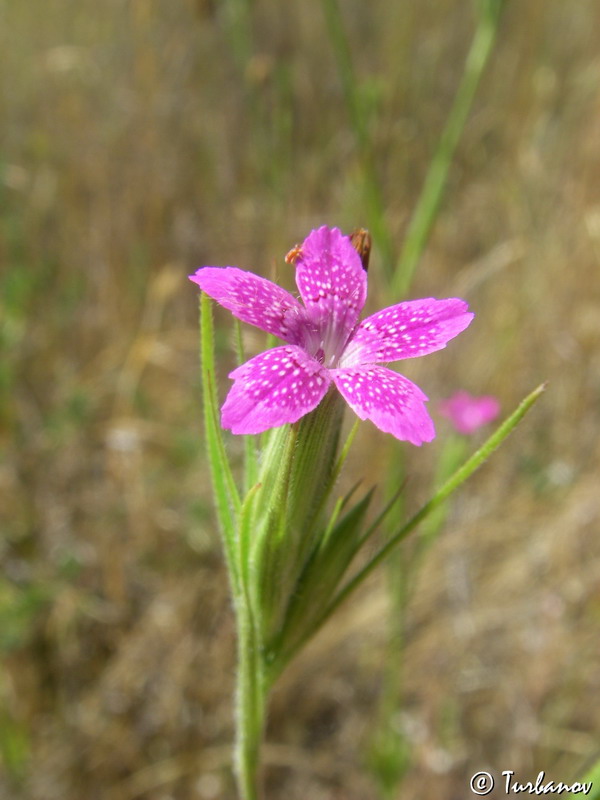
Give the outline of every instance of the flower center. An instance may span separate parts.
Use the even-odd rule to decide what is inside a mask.
[[[315,326],[306,330],[305,335],[305,348],[309,354],[325,367],[329,369],[337,366],[342,355],[348,338],[342,329],[329,323],[327,323],[322,326]]]

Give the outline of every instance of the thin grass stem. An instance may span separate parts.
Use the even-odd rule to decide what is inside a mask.
[[[337,0],[321,0],[330,41],[337,65],[345,101],[360,157],[362,172],[364,199],[366,208],[367,224],[379,246],[385,271],[391,273],[394,263],[394,247],[392,234],[385,215],[385,202],[373,155],[374,150],[370,135],[367,117],[360,93],[360,88],[353,65],[351,49],[345,30],[341,13]]]
[[[400,256],[395,268],[392,283],[392,297],[403,297],[409,289],[416,268],[427,242],[431,229],[436,218],[446,185],[451,162],[471,108],[476,91],[485,67],[493,48],[499,25],[500,13],[504,0],[486,0],[481,3],[478,23],[466,61],[461,81],[436,150],[430,163],[422,190],[411,220]]]

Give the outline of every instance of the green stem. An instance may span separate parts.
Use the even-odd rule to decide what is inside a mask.
[[[483,0],[478,25],[466,61],[464,72],[436,151],[431,161],[419,199],[411,220],[392,282],[392,297],[404,296],[409,288],[415,270],[428,239],[430,231],[436,217],[446,184],[450,165],[473,101],[476,90],[495,41],[503,0]]]
[[[263,664],[261,644],[248,598],[244,596],[237,605],[238,651],[238,666],[237,679],[235,764],[238,787],[241,800],[260,800],[259,782],[260,749],[263,738],[268,690]]]
[[[398,576],[401,581],[400,586],[390,586],[391,607],[388,621],[389,629],[381,695],[374,730],[371,738],[369,763],[383,798],[390,800],[399,797],[399,787],[408,765],[410,749],[409,740],[402,731],[397,729],[395,723],[398,713],[402,709],[405,677],[405,665],[404,656],[408,602],[405,576],[400,575],[395,563],[393,568],[388,571],[388,581]]]

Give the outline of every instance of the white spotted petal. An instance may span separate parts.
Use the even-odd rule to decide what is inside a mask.
[[[222,426],[237,434],[255,434],[288,423],[293,423],[314,409],[320,402],[326,393],[331,381],[328,371],[300,347],[289,345],[272,349],[259,354],[231,372],[229,377],[235,380],[222,408]]]
[[[384,367],[375,365],[363,365],[330,370],[330,374],[340,392],[359,418],[371,420],[379,429],[401,440],[405,440],[417,445],[434,440],[435,434],[434,425],[424,405],[428,398],[416,385],[403,376]]]
[[[438,300],[433,297],[400,303],[381,310],[363,320],[358,327],[347,345],[340,361],[342,367],[361,363],[392,362],[403,359],[422,356],[445,347],[447,342],[465,329],[475,316],[468,311],[467,302],[457,298]]]
[[[296,421],[316,407],[325,395],[332,379],[349,405],[361,419],[369,419],[381,430],[417,445],[434,439],[434,425],[424,405],[428,398],[414,383],[379,364],[425,355],[442,348],[469,325],[474,316],[464,301],[458,298],[413,300],[388,307],[357,323],[367,295],[367,277],[361,261],[350,240],[335,228],[322,227],[312,231],[299,248],[296,258],[296,280],[303,304],[281,287],[255,274],[232,267],[199,269],[191,278],[210,296],[240,319],[279,337],[289,344],[259,354],[229,374],[234,381],[222,409],[222,426],[237,434],[256,433]]]
[[[367,297],[367,278],[359,256],[348,237],[343,235],[340,229],[323,227],[311,232],[301,245],[296,270],[296,283],[310,319],[319,335],[318,345],[324,352],[326,361],[337,360],[350,334],[356,325]]]
[[[304,332],[307,326],[306,309],[288,292],[276,284],[253,273],[233,267],[203,267],[189,277],[207,294],[242,321],[251,324],[292,344],[304,344]]]

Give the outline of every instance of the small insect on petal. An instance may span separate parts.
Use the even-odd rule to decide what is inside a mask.
[[[364,270],[368,273],[370,255],[372,244],[372,238],[368,230],[363,228],[353,230],[349,237],[352,245],[359,255]]]
[[[297,260],[301,257],[302,253],[302,247],[300,244],[296,244],[286,255],[284,259],[286,263],[291,265],[295,265]]]

